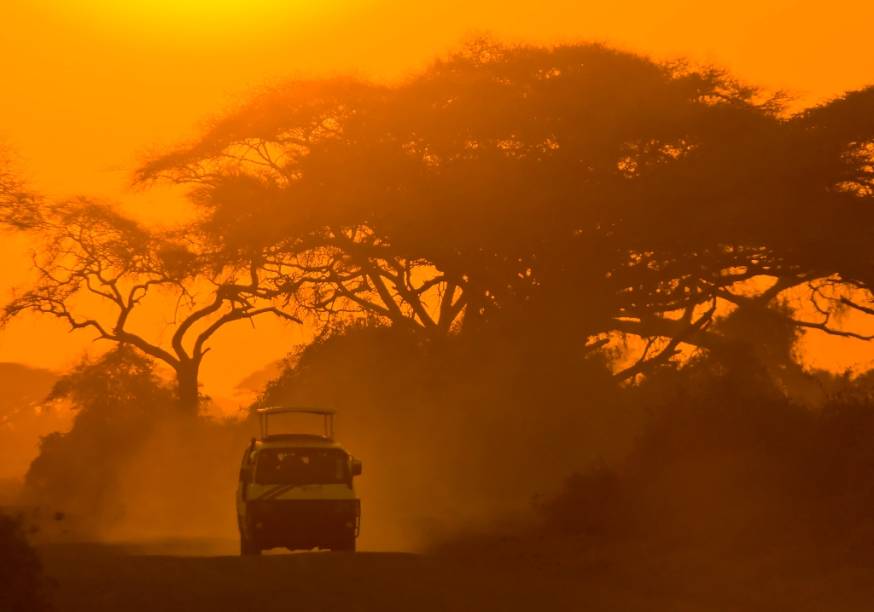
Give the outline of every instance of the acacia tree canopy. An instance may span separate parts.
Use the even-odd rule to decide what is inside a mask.
[[[595,45],[531,48],[480,43],[469,47],[396,87],[346,79],[296,82],[259,97],[218,122],[194,145],[155,159],[141,168],[139,180],[167,179],[190,185],[206,217],[199,230],[229,262],[257,251],[278,272],[303,282],[299,298],[310,311],[327,316],[363,314],[440,333],[488,321],[523,322],[539,317],[581,340],[616,331],[670,339],[658,359],[668,358],[682,341],[708,346],[706,330],[720,300],[744,305],[750,279],[770,278],[756,299],[773,300],[786,290],[807,282],[814,310],[823,318],[796,324],[851,335],[830,325],[831,313],[848,307],[872,315],[871,240],[874,236],[874,88],[851,93],[823,105],[790,115],[779,97],[769,97],[717,70],[665,64]]]

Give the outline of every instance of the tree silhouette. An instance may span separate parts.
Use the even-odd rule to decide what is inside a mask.
[[[110,207],[83,200],[61,204],[43,204],[26,228],[38,243],[32,258],[36,277],[32,285],[6,305],[2,320],[4,324],[23,313],[38,313],[52,316],[67,322],[72,330],[90,330],[99,339],[131,346],[171,367],[175,371],[179,404],[185,412],[195,413],[199,404],[198,376],[210,339],[227,324],[270,314],[294,321],[300,320],[285,309],[294,290],[285,277],[269,278],[263,267],[251,263],[248,267],[224,265],[198,246],[192,235],[153,232],[125,217]],[[135,320],[139,314],[150,309],[166,309],[168,303],[172,308],[173,333],[168,343],[163,343],[138,330]]]
[[[808,283],[819,320],[795,320],[796,325],[854,337],[868,337],[832,325],[832,314],[843,307],[872,315],[869,243],[874,226],[871,153],[874,140],[874,89],[864,90],[791,116],[778,96],[769,97],[719,71],[663,63],[593,45],[540,48],[499,46],[486,41],[474,44],[396,87],[344,79],[296,82],[259,97],[218,122],[195,145],[155,159],[141,169],[139,180],[168,179],[189,185],[206,216],[202,229],[229,260],[256,247],[270,261],[302,279],[304,306],[321,315],[367,316],[438,333],[500,320],[507,327],[552,321],[556,333],[573,334],[593,348],[603,345],[603,334],[630,333],[659,344],[662,348],[619,375],[627,377],[670,358],[682,342],[706,346],[717,339],[705,332],[718,308],[752,298],[771,301],[787,290]]]

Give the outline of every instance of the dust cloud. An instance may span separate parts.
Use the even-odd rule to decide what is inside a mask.
[[[747,85],[720,69],[659,61],[594,44],[531,47],[477,39],[402,82],[388,84],[341,77],[279,84],[210,124],[198,139],[144,161],[135,174],[137,186],[172,185],[187,189],[197,219],[174,229],[147,227],[109,205],[84,198],[56,204],[20,192],[1,194],[6,224],[37,238],[35,281],[6,305],[3,321],[38,312],[94,333],[113,348],[76,366],[54,382],[47,401],[71,407],[71,428],[44,436],[26,475],[21,500],[43,542],[98,541],[136,550],[188,555],[232,552],[237,535],[234,497],[241,454],[257,430],[254,409],[280,404],[336,410],[336,438],[365,468],[357,484],[363,507],[361,550],[428,552],[434,564],[521,556],[522,576],[541,558],[575,569],[605,566],[617,585],[625,572],[646,589],[659,589],[652,565],[684,570],[704,563],[711,576],[740,576],[730,566],[798,561],[810,572],[873,562],[874,385],[871,370],[837,373],[810,367],[800,350],[810,333],[867,343],[874,305],[870,236],[874,221],[874,88],[854,91],[815,107],[794,112],[782,95]],[[202,367],[216,334],[267,316],[314,332],[281,363],[244,378],[259,398],[232,418],[218,418],[201,392]],[[161,334],[130,322],[166,320]]]

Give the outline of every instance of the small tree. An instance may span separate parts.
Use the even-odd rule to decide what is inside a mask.
[[[232,266],[199,248],[194,238],[183,231],[171,234],[151,231],[109,207],[82,199],[60,205],[43,203],[20,227],[31,234],[38,244],[32,256],[36,280],[6,305],[2,318],[3,324],[28,312],[48,315],[65,321],[72,330],[88,330],[99,339],[134,347],[175,371],[178,402],[184,412],[195,413],[199,403],[199,371],[213,336],[228,324],[269,314],[299,323],[299,319],[287,310],[296,286],[287,275],[269,276],[268,267],[256,258],[244,265],[239,258]],[[134,323],[139,313],[169,308],[173,331],[168,344],[153,338]]]

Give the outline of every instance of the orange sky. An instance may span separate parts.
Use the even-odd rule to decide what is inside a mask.
[[[169,222],[185,213],[181,196],[165,190],[134,194],[126,187],[132,169],[142,156],[191,137],[204,122],[247,95],[254,88],[287,77],[347,71],[383,79],[400,77],[471,35],[489,33],[508,40],[541,42],[598,40],[663,58],[682,56],[727,67],[749,82],[791,92],[807,104],[874,82],[874,43],[869,29],[874,20],[874,2],[859,0],[838,0],[828,3],[800,0],[706,2],[687,0],[629,0],[623,3],[539,0],[535,2],[448,0],[433,3],[374,0],[63,0],[1,0],[0,13],[0,140],[34,188],[52,195],[88,194],[122,202],[131,212],[148,221]],[[244,325],[222,336],[205,365],[205,391],[228,396],[235,380],[284,354],[290,343],[304,340],[301,330],[264,320],[254,332]],[[66,335],[63,327],[46,320],[24,320],[0,333],[0,360],[24,362],[58,369],[69,365],[88,344],[87,339]],[[847,365],[871,362],[874,351],[857,343],[815,340],[809,353],[813,362]],[[21,241],[5,238],[0,246],[8,264],[0,274],[0,292],[26,277],[28,267]]]

